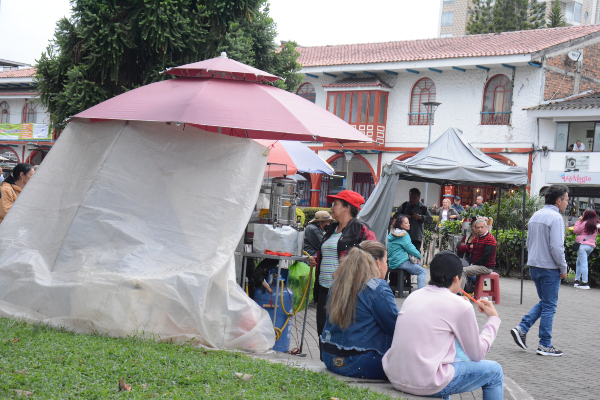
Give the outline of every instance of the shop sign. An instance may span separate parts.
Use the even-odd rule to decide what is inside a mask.
[[[565,172],[561,171],[546,171],[546,182],[550,184],[562,184],[585,185],[600,185],[600,172],[580,171],[569,171]]]
[[[0,125],[0,140],[9,141],[33,141],[31,140],[39,141],[50,140],[52,139],[51,132],[47,124],[34,124],[30,123],[26,124],[13,124],[5,123]]]

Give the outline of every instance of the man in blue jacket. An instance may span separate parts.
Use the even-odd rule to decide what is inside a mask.
[[[534,214],[529,221],[527,239],[528,259],[527,264],[530,268],[530,275],[535,284],[540,301],[523,318],[520,324],[511,330],[512,337],[520,348],[526,349],[526,335],[533,324],[540,318],[539,331],[539,345],[536,353],[540,355],[555,356],[562,356],[562,351],[555,348],[551,342],[553,320],[558,300],[558,294],[561,281],[567,274],[567,266],[564,249],[564,235],[565,225],[562,215],[568,204],[568,187],[561,185],[551,185],[545,193],[545,206]]]

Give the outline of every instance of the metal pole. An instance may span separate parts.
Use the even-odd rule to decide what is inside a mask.
[[[429,112],[429,128],[428,145],[429,147],[431,140],[431,130],[432,124],[433,112]],[[424,192],[425,190],[424,199],[424,205],[427,206],[428,192],[428,182],[425,182],[425,187]]]
[[[521,256],[521,285],[520,304],[524,303],[523,302],[523,292],[524,272],[524,268],[525,260],[524,262],[525,242],[524,234],[525,228],[525,220],[526,198],[526,184],[523,187],[523,203],[522,226],[522,238],[521,243],[522,247]]]
[[[497,208],[498,206],[497,212],[496,229],[495,233],[496,241],[498,238],[499,220],[500,214],[501,196],[502,195],[501,191],[501,187],[499,187],[498,190],[498,203]]]
[[[277,302],[279,297],[280,287],[280,276],[282,265],[285,261],[281,258],[278,263],[278,270],[276,282],[276,290],[274,306],[273,325],[275,327],[276,327],[276,323],[277,313],[278,304]]]
[[[307,287],[308,292],[306,297],[305,312],[303,326],[301,336],[301,341],[299,350],[299,354],[302,354],[303,344],[305,332],[305,330],[307,318],[308,307],[309,303],[311,286],[312,282],[313,270],[314,266],[311,266],[309,275],[308,288]]]

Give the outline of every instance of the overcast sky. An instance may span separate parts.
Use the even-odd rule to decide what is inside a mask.
[[[270,0],[271,5],[270,14],[277,24],[278,40],[294,40],[301,45],[307,46],[358,43],[405,40],[436,37],[440,0],[292,0]],[[0,0],[0,59],[34,64],[46,48],[53,35],[56,23],[61,17],[70,15],[70,0]]]

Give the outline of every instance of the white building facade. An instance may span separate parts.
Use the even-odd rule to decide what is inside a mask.
[[[467,141],[487,154],[506,164],[527,167],[534,194],[544,186],[544,171],[532,167],[540,151],[539,122],[524,109],[542,104],[551,96],[565,97],[600,86],[600,71],[585,68],[585,61],[563,61],[570,50],[587,53],[590,64],[595,56],[600,30],[599,26],[587,26],[441,39],[369,44],[299,48],[305,81],[298,93],[334,113],[376,140],[377,144],[355,144],[343,146],[328,144],[313,147],[321,157],[329,161],[343,179],[332,178],[328,186],[312,184],[313,191],[334,192],[343,188],[357,190],[367,198],[373,187],[357,186],[353,180],[365,181],[365,175],[371,174],[374,184],[378,182],[382,166],[394,160],[409,158],[427,146],[429,134],[428,117],[422,103],[426,101],[439,102],[431,128],[431,142],[451,126],[462,130]],[[483,195],[485,200],[494,200],[497,191],[492,187],[441,187],[429,184],[428,207],[439,202],[443,194],[462,195],[464,204],[472,203],[477,195]],[[399,185],[395,205],[407,199],[409,187],[424,188],[424,184],[406,182]],[[563,69],[569,81],[579,81],[578,86],[559,83]]]

